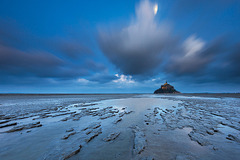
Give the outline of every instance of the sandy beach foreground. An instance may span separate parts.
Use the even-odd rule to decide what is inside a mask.
[[[27,159],[73,159],[109,160],[112,159],[144,159],[149,160],[198,159],[237,160],[240,156],[240,100],[239,95],[186,95],[182,94],[176,95],[156,95],[146,94],[144,95],[61,95],[57,96],[49,95],[42,96],[30,95],[1,95],[0,114],[0,159],[4,160]]]

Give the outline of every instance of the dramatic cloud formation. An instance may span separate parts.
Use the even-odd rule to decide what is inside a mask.
[[[130,24],[124,28],[107,30],[99,29],[99,43],[102,50],[112,63],[116,65],[124,74],[131,75],[140,80],[148,78],[159,73],[166,73],[169,78],[185,76],[186,80],[195,81],[202,81],[206,82],[211,81],[220,81],[225,77],[219,76],[223,74],[237,78],[240,75],[235,70],[237,66],[236,62],[228,59],[231,57],[236,57],[236,51],[233,53],[230,47],[235,48],[235,42],[227,41],[228,37],[221,38],[215,37],[207,41],[195,34],[191,34],[185,39],[175,35],[169,26],[161,24],[160,22],[156,20],[156,5],[148,0],[142,0],[136,8],[136,18],[130,22]],[[224,70],[221,70],[222,74],[217,74],[216,66],[219,68],[224,65]],[[196,5],[189,2],[187,6],[182,6],[189,9],[189,5],[195,6]],[[198,1],[197,3],[201,6],[207,2]],[[224,4],[228,3],[224,3],[220,5],[224,10]],[[210,6],[217,2],[212,3],[208,2]],[[204,9],[207,11],[210,9],[206,8]],[[178,6],[176,9],[181,10]],[[187,79],[186,76],[190,76]],[[230,75],[229,73],[234,73]]]
[[[156,9],[156,4],[152,3],[146,0],[140,3],[136,8],[136,19],[130,22],[130,25],[120,30],[115,30],[110,32],[103,30],[99,30],[99,40],[100,46],[104,53],[109,59],[112,62],[118,67],[120,68],[123,73],[128,75],[151,74],[158,66],[161,63],[162,57],[161,53],[168,44],[170,40],[169,35],[169,29],[167,25],[161,25],[157,23],[155,19]]]
[[[169,62],[166,66],[166,71],[177,74],[177,75],[186,74],[190,74],[195,73],[203,69],[212,61],[213,61],[214,56],[216,56],[216,54],[221,53],[221,51],[222,47],[220,46],[219,42],[215,42],[211,43],[206,46],[206,42],[205,42],[199,38],[195,38],[197,37],[193,35],[189,37],[181,44],[179,49],[177,50],[177,54],[173,54],[170,58]]]
[[[43,53],[39,52],[35,53],[29,53],[25,52],[15,49],[7,47],[1,45],[0,48],[0,70],[2,70],[5,72],[9,72],[13,74],[20,74],[18,75],[27,74],[36,74],[39,76],[44,76],[48,73],[45,71],[52,72],[56,72],[53,70],[57,70],[60,65],[63,63],[65,63],[55,56],[48,53]]]
[[[177,0],[157,1],[149,0],[129,1],[96,1],[94,6],[91,1],[77,1],[73,3],[63,2],[64,3],[30,1],[25,3],[6,1],[0,5],[0,92],[18,92],[19,88],[26,92],[50,92],[54,88],[56,92],[72,92],[78,93],[83,92],[99,93],[114,92],[152,92],[167,80],[183,92],[205,92],[205,88],[211,88],[220,93],[228,83],[227,91],[239,92],[240,70],[240,35],[240,0]],[[43,8],[45,7],[44,14],[40,14]]]
[[[52,81],[48,81],[47,83],[58,81],[64,81],[72,79],[80,79],[84,77],[93,77],[96,71],[100,73],[104,72],[106,74],[107,67],[100,62],[96,62],[93,58],[95,56],[93,52],[87,47],[82,44],[79,40],[73,39],[64,40],[60,38],[56,39],[52,38],[52,41],[48,40],[44,40],[38,37],[29,34],[22,31],[18,28],[12,26],[12,24],[0,21],[1,26],[0,27],[0,71],[1,75],[0,79],[3,84],[18,79],[16,83],[24,83],[30,81],[37,81],[41,78],[43,82],[47,79],[52,78]]]

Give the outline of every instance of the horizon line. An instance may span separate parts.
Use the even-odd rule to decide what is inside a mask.
[[[107,95],[111,94],[115,95],[128,94],[155,94],[153,93],[0,93],[0,95]],[[156,94],[154,95],[169,94],[175,95],[180,94],[240,94],[240,92],[187,92],[185,93],[164,93]]]

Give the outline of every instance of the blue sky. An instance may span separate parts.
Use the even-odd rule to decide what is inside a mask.
[[[0,93],[151,93],[167,80],[178,90],[182,92],[240,92],[240,62],[240,0],[157,0],[153,1],[149,0],[124,0],[80,1],[75,0],[65,1],[45,1],[31,0],[13,1],[1,0],[0,5]]]

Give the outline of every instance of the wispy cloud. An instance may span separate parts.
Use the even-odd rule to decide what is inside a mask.
[[[145,0],[140,2],[140,4],[136,6],[136,18],[130,22],[128,26],[120,29],[116,29],[113,31],[109,31],[102,29],[99,30],[99,43],[102,50],[112,63],[119,67],[124,74],[136,75],[143,74],[151,74],[153,70],[157,68],[161,61],[162,60],[161,53],[168,44],[170,40],[170,35],[169,37],[170,30],[167,25],[160,24],[156,21],[155,17],[156,15],[155,4],[147,0]]]

